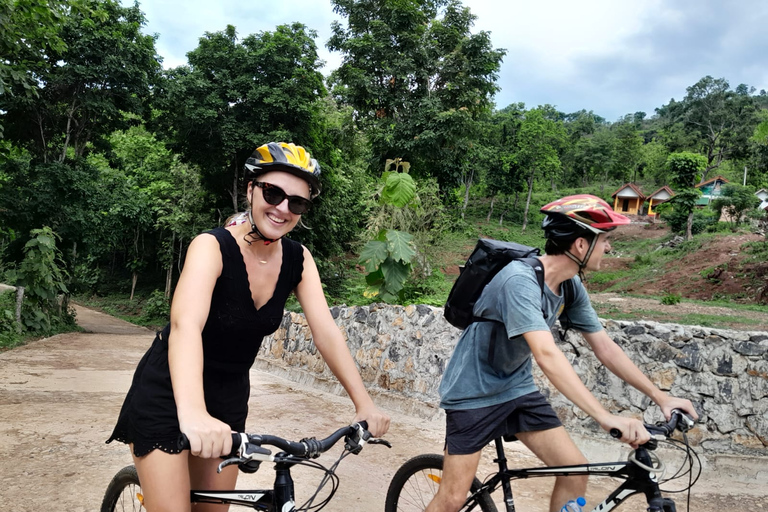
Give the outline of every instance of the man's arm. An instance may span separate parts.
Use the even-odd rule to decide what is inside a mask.
[[[630,418],[613,415],[609,413],[586,387],[575,372],[569,361],[557,346],[550,331],[531,331],[523,334],[538,365],[553,385],[568,399],[598,422],[604,430],[609,431],[614,428],[622,432],[621,442],[628,443],[634,447],[647,441],[651,438],[640,421]]]
[[[592,333],[581,333],[591,347],[599,361],[605,365],[610,371],[627,383],[646,395],[658,405],[668,420],[673,409],[681,409],[695,419],[699,418],[690,401],[670,396],[653,384],[650,380],[632,361],[621,348],[610,338],[605,330]]]

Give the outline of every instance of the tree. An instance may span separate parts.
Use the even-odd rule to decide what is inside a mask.
[[[523,170],[515,159],[516,143],[516,138],[525,113],[524,103],[510,104],[503,109],[494,113],[488,123],[489,127],[488,134],[484,139],[487,145],[485,160],[486,173],[485,178],[486,191],[491,197],[491,202],[487,216],[489,222],[493,212],[496,195],[501,195],[515,194],[515,206],[519,193],[524,190],[525,179],[523,175]],[[505,211],[502,211],[499,220],[501,225]]]
[[[538,109],[533,109],[525,113],[517,138],[517,150],[514,157],[518,165],[528,173],[527,183],[528,189],[522,231],[526,230],[528,219],[528,212],[535,179],[537,175],[541,177],[554,174],[561,169],[561,162],[559,156],[559,151],[565,142],[566,134],[562,123],[546,119],[542,110]]]
[[[695,187],[707,167],[707,158],[702,155],[688,152],[671,153],[667,160],[667,166],[671,177],[676,188],[676,194],[669,201],[672,207],[688,215],[686,226],[686,240],[692,240],[692,227],[694,210],[698,199],[701,194],[700,190]]]
[[[363,294],[367,297],[380,297],[385,301],[402,301],[404,285],[412,270],[412,262],[416,254],[412,234],[401,229],[408,216],[404,208],[416,198],[416,185],[413,179],[408,173],[411,164],[400,159],[388,160],[377,194],[385,217],[379,216],[371,227],[376,233],[375,238],[366,243],[360,255],[359,261],[369,273],[366,277],[367,288]],[[384,218],[388,219],[388,227],[383,227],[380,222]]]
[[[113,164],[116,168],[115,172],[122,174],[126,185],[112,204],[109,212],[119,215],[121,228],[132,233],[131,243],[124,247],[128,256],[127,265],[132,274],[131,299],[140,273],[145,267],[147,261],[158,260],[166,272],[165,298],[170,298],[173,268],[177,260],[180,267],[183,244],[197,234],[202,227],[211,224],[204,207],[203,194],[197,169],[181,162],[179,157],[171,153],[166,146],[143,126],[137,126],[125,131],[114,132],[110,137]]]
[[[0,0],[0,54],[4,58],[0,62],[0,95],[22,91],[25,96],[36,96],[36,79],[29,71],[42,63],[48,52],[63,52],[66,48],[66,43],[62,40],[60,32],[61,24],[68,12],[82,9],[82,2],[75,0],[64,1],[50,0]]]
[[[145,19],[138,6],[123,7],[115,0],[83,0],[84,9],[56,11],[56,18],[61,24],[56,35],[62,43],[38,49],[36,60],[24,60],[24,52],[19,52],[11,66],[24,65],[28,66],[26,79],[37,84],[37,95],[9,94],[0,96],[0,110],[4,110],[5,136],[29,149],[35,156],[45,162],[54,161],[63,162],[67,156],[82,157],[90,146],[103,147],[103,138],[116,129],[127,127],[130,123],[121,112],[146,114],[150,88],[160,67],[154,46],[154,37],[141,34]],[[20,92],[25,85],[19,81],[11,91]]]
[[[497,89],[495,82],[504,50],[493,50],[488,32],[470,33],[475,17],[457,1],[433,0],[334,0],[334,11],[347,18],[347,27],[335,21],[327,48],[343,53],[342,65],[331,76],[334,96],[354,108],[356,124],[367,133],[373,150],[374,168],[378,168],[388,159],[399,157],[412,162],[419,175],[436,177],[442,187],[453,187],[461,183],[468,187],[474,179],[474,170],[467,156],[477,138],[480,118],[489,112],[493,95]],[[437,17],[443,7],[442,18]]]
[[[638,169],[641,161],[641,150],[643,143],[642,138],[635,125],[634,119],[627,115],[623,120],[614,124],[611,128],[615,135],[614,144],[613,177],[624,183],[629,181],[636,182]]]
[[[754,90],[742,84],[732,91],[727,80],[723,78],[715,79],[707,75],[694,85],[687,88],[687,94],[681,102],[671,102],[657,110],[660,116],[665,119],[668,129],[673,130],[678,125],[691,137],[683,142],[687,147],[706,156],[707,165],[700,179],[705,182],[710,172],[720,166],[725,160],[746,155],[747,142],[754,129],[757,110],[755,101],[751,94]]]
[[[722,195],[714,200],[712,204],[712,208],[720,213],[719,218],[724,213],[728,221],[738,227],[747,212],[755,209],[760,202],[756,195],[753,187],[730,183],[725,185]]]
[[[258,145],[271,141],[291,141],[309,148],[317,136],[316,119],[319,106],[318,100],[325,94],[314,38],[317,34],[300,23],[278,26],[274,32],[262,32],[239,39],[234,26],[229,25],[224,31],[204,34],[197,48],[188,53],[189,64],[166,72],[158,106],[161,110],[160,123],[172,143],[172,148],[180,152],[186,161],[196,165],[202,173],[203,185],[215,199],[217,208],[238,211],[240,179],[244,162]]]

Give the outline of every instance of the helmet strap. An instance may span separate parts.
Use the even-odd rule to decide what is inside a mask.
[[[254,242],[260,240],[264,242],[264,245],[268,245],[277,241],[281,238],[271,239],[264,236],[260,231],[256,225],[253,219],[252,212],[252,204],[247,213],[249,222],[251,227],[251,232],[247,233],[244,237],[244,239],[249,246]]]
[[[584,281],[585,279],[584,270],[592,254],[597,242],[598,236],[594,236],[591,241],[587,252],[584,258],[581,260],[568,250],[565,251],[565,254],[571,259],[579,266],[578,273],[581,280]]]

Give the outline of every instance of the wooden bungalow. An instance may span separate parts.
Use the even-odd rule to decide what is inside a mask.
[[[676,195],[669,187],[665,185],[654,192],[648,196],[647,200],[648,202],[647,215],[652,217],[656,215],[653,209],[656,206],[669,200],[672,196]]]
[[[722,195],[722,191],[725,184],[730,182],[721,175],[716,176],[694,186],[701,190],[702,194],[697,202],[696,206],[700,207],[704,207],[708,205],[715,199]]]
[[[626,183],[610,196],[614,198],[613,210],[623,214],[635,215],[639,214],[646,198],[637,186],[632,183]]]

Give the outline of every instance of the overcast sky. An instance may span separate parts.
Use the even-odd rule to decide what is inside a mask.
[[[613,122],[625,114],[643,110],[650,116],[657,107],[684,96],[688,87],[707,75],[726,78],[734,89],[740,83],[768,90],[768,1],[764,0],[526,0],[463,0],[477,18],[474,31],[490,31],[494,47],[507,49],[498,82],[501,89],[495,99],[498,109],[518,101],[530,108],[548,103],[567,113],[587,109]],[[144,0],[139,3],[147,18],[145,32],[159,36],[155,47],[164,60],[164,68],[186,64],[186,53],[195,48],[202,33],[221,31],[230,23],[236,27],[240,36],[274,29],[276,25],[298,21],[317,31],[320,57],[326,62],[325,75],[340,64],[341,57],[325,48],[332,20],[344,21],[333,13],[330,0],[286,0],[274,2],[234,0]],[[133,0],[120,0],[128,6]]]

